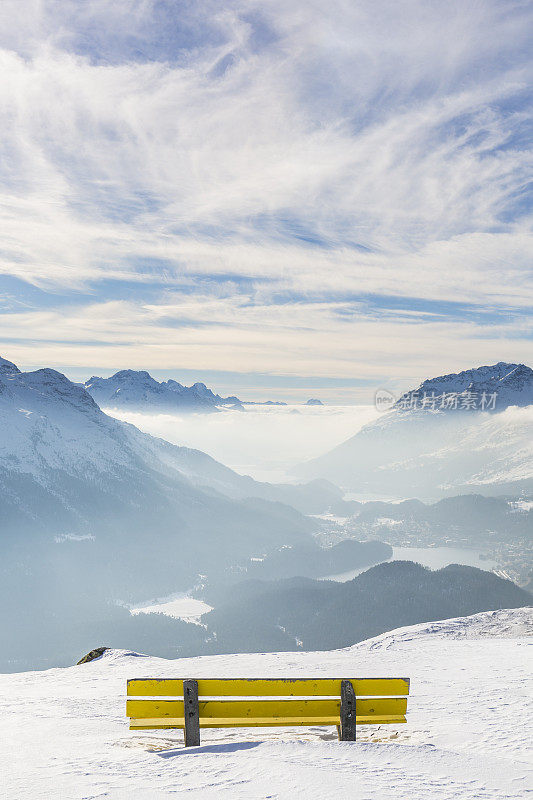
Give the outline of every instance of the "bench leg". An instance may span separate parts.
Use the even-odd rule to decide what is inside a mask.
[[[339,741],[356,741],[356,698],[352,683],[348,680],[341,680],[341,687],[340,730]]]
[[[196,680],[183,680],[184,709],[185,731],[185,747],[196,746],[200,745],[199,711],[198,694],[198,684]]]

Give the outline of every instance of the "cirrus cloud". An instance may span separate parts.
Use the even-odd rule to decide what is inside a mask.
[[[198,364],[208,369],[217,359],[230,372],[268,371],[286,374],[397,376],[397,358],[403,347],[405,379],[486,360],[527,358],[532,300],[527,182],[532,162],[527,146],[530,18],[527,3],[352,2],[230,2],[226,4],[129,0],[125,3],[7,0],[0,11],[0,118],[2,122],[0,184],[0,294],[5,285],[3,339],[8,354],[15,352],[26,361],[34,340],[47,362],[66,367],[85,364],[111,366]],[[402,298],[400,314],[390,298]]]

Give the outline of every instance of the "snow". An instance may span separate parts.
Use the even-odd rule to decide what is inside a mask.
[[[11,472],[29,473],[42,480],[47,470],[62,469],[74,475],[92,468],[96,471],[112,471],[127,462],[123,441],[127,435],[117,422],[106,417],[86,392],[53,370],[45,369],[30,373],[16,373],[6,376],[0,375],[0,418],[2,422],[2,437],[0,443],[0,467],[4,466]]]
[[[181,619],[187,622],[198,624],[202,615],[212,610],[211,606],[204,602],[181,593],[168,598],[144,604],[140,604],[130,609],[132,614],[147,613],[162,613],[168,616]]]
[[[527,512],[533,508],[533,502],[527,501],[516,501],[514,502],[510,502],[509,505],[518,511],[522,511]]]
[[[531,640],[533,608],[494,612],[400,629],[343,650],[313,653],[243,654],[169,661],[116,650],[107,652],[101,659],[78,667],[0,676],[4,712],[0,722],[3,744],[0,755],[5,798],[76,800],[93,798],[159,800],[181,796],[205,800],[222,797],[252,800],[263,798],[352,798],[359,800],[514,800],[525,797],[532,786],[531,754],[529,749]],[[129,732],[124,714],[125,679],[132,677],[316,676],[411,676],[408,723],[400,727],[360,728],[357,743],[338,743],[334,728],[290,729],[246,729],[202,731],[202,746],[184,750],[180,731]]]
[[[7,374],[12,374],[20,372],[17,366],[11,362],[1,357],[0,358],[0,372]]]

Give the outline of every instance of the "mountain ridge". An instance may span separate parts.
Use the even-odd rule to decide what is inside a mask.
[[[4,424],[4,436],[0,446],[0,464],[8,462],[10,468],[16,470],[18,462],[22,472],[39,473],[46,465],[70,468],[73,472],[86,471],[89,464],[94,470],[109,467],[111,462],[123,464],[125,457],[133,453],[143,458],[147,467],[165,474],[178,474],[196,486],[218,492],[234,499],[254,497],[274,502],[294,503],[299,509],[309,502],[308,512],[312,513],[329,500],[340,499],[341,491],[324,481],[313,482],[312,493],[303,485],[259,483],[247,475],[240,475],[200,450],[176,445],[138,430],[134,425],[111,417],[104,413],[93,398],[81,385],[73,383],[60,372],[47,368],[25,373],[11,364],[9,371],[0,371],[0,412],[6,421],[9,414],[10,424]],[[74,446],[77,431],[82,436],[93,436],[84,447]],[[60,429],[68,429],[66,437],[59,436]],[[36,431],[27,431],[32,426]]]
[[[308,650],[328,650],[344,647],[405,626],[506,608],[522,608],[531,606],[532,595],[509,581],[487,571],[463,565],[452,564],[435,571],[410,561],[388,561],[371,567],[348,582],[339,582],[299,577],[269,581],[252,580],[233,587],[215,608],[202,616],[202,620],[215,635],[211,652],[260,652],[271,649]]]
[[[172,379],[160,383],[146,371],[126,369],[117,372],[109,378],[94,376],[83,384],[85,388],[100,406],[133,410],[146,410],[148,405],[151,411],[216,412],[219,406],[229,406],[235,408],[243,409],[241,401],[235,396],[224,398],[212,392],[204,383],[199,382],[187,387]]]

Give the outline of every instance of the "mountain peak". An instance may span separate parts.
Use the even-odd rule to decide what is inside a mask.
[[[211,391],[204,383],[198,382],[189,388],[172,379],[160,383],[146,371],[121,370],[109,378],[102,378],[94,376],[83,385],[100,406],[115,408],[125,408],[143,411],[184,412],[198,411],[209,412],[218,412],[217,406],[228,404],[237,405],[241,402],[236,398],[223,398]]]
[[[98,407],[84,387],[72,382],[63,374],[51,368],[44,368],[31,372],[23,373],[19,371],[16,375],[17,383],[27,389],[35,391],[44,396],[55,401],[67,402],[79,409],[95,411],[99,411]]]
[[[523,364],[500,362],[492,365],[486,365],[456,373],[444,375],[424,380],[418,388],[404,393],[392,408],[397,411],[426,410],[474,410],[501,411],[510,406],[527,406],[533,404],[533,369]]]
[[[0,374],[15,374],[20,373],[20,369],[13,363],[1,357],[0,358]]]
[[[154,378],[145,370],[134,370],[129,369],[125,370],[122,370],[115,373],[111,378],[118,380],[132,380],[139,379],[152,382],[156,382]]]

